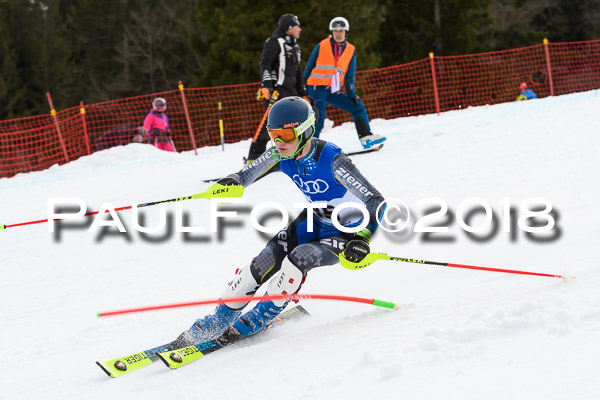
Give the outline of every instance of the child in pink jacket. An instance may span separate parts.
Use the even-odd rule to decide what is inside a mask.
[[[166,101],[163,97],[158,97],[153,100],[152,105],[153,108],[145,118],[143,126],[149,137],[149,143],[162,150],[174,152],[176,151],[174,144],[171,138],[168,117],[163,113],[166,109]]]

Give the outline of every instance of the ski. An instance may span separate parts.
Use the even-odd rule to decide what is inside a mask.
[[[184,339],[184,332],[177,339],[169,343],[146,350],[111,360],[102,362],[96,361],[96,363],[109,377],[116,378],[149,365],[159,360],[159,354],[176,350],[188,347],[194,347],[189,342]],[[301,306],[297,306],[285,312],[273,322],[281,323],[285,320],[291,319],[297,315],[309,315],[307,311]]]
[[[188,364],[225,347],[234,343],[228,343],[219,337],[208,341],[173,350],[167,350],[158,354],[158,357],[163,361],[165,365],[171,369],[176,369]],[[311,315],[300,305],[284,312],[274,319],[266,330],[275,326],[280,325],[287,321],[296,319]]]
[[[176,348],[173,344],[173,342],[167,344],[112,360],[100,362],[96,360],[96,363],[109,377],[116,378],[151,364],[159,359],[158,358],[157,354],[164,351],[168,351]]]
[[[368,153],[375,152],[379,150],[383,147],[383,143],[380,144],[370,148],[356,151],[345,153],[349,156],[355,155]]]
[[[109,377],[116,378],[151,364],[154,362],[159,360],[158,354],[162,352],[174,350],[190,344],[190,342],[183,339],[185,332],[184,332],[175,340],[169,343],[136,353],[126,356],[103,362],[95,362]]]

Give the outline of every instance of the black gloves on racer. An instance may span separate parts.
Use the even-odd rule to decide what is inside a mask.
[[[370,250],[369,243],[371,239],[372,235],[370,231],[366,228],[356,233],[355,233],[354,237],[346,244],[343,254],[345,258],[349,261],[356,263],[361,261],[369,254]]]
[[[239,186],[240,184],[236,179],[229,177],[225,177],[220,179],[215,183],[225,186]]]

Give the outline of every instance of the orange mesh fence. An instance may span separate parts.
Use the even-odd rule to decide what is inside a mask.
[[[253,136],[264,113],[263,103],[254,100],[259,83],[205,88],[183,89],[87,105],[82,113],[79,106],[57,112],[55,116],[47,115],[4,121],[0,121],[0,177],[9,177],[21,172],[36,171],[77,159],[92,152],[130,143],[137,127],[142,126],[146,115],[150,112],[152,100],[158,96],[165,98],[172,136],[178,151],[185,151],[200,147],[220,144],[219,105],[221,101],[225,141],[229,143],[247,139]],[[519,94],[519,83],[524,82],[540,97],[544,97],[600,88],[600,40],[584,42],[545,44],[505,51],[459,56],[435,57],[390,67],[358,72],[356,79],[357,94],[363,99],[371,119],[378,118],[388,119],[462,109],[466,107],[514,101]],[[338,124],[351,120],[351,115],[328,106],[327,117]],[[56,124],[63,135],[61,144]]]
[[[519,93],[519,84],[524,82],[541,98],[549,95],[549,85],[546,70],[546,65],[543,47],[539,45],[515,50],[464,56],[434,58],[440,104],[440,111],[461,109],[471,106],[515,101]]]
[[[389,119],[407,116],[431,113],[435,111],[431,72],[428,60],[422,60],[411,63],[384,68],[358,72],[356,76],[356,91],[366,106],[370,119],[378,118]],[[351,121],[353,116],[338,109],[327,106],[327,118],[339,123]]]
[[[600,40],[583,42],[549,44],[549,49],[554,91],[554,95],[558,95],[600,88]]]
[[[219,100],[222,104],[222,116],[224,123],[224,131],[225,141],[229,143],[236,142],[249,138],[253,136],[264,113],[263,103],[255,99],[256,93],[259,87],[258,83],[248,84],[196,89],[185,89],[185,95],[193,129],[195,133],[196,143],[199,147],[209,145],[217,145],[221,143],[220,135],[218,106]],[[190,136],[186,126],[184,134],[186,138],[180,138],[188,145],[183,149],[191,150]]]

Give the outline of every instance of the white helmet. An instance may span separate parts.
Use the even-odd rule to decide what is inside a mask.
[[[162,110],[163,112],[165,108],[166,110],[166,101],[165,99],[161,97],[158,97],[154,99],[152,103],[152,107],[156,112],[158,107],[162,108],[161,112]]]
[[[349,23],[345,18],[341,17],[335,17],[330,21],[329,28],[330,31],[337,30],[342,30],[349,31]]]

